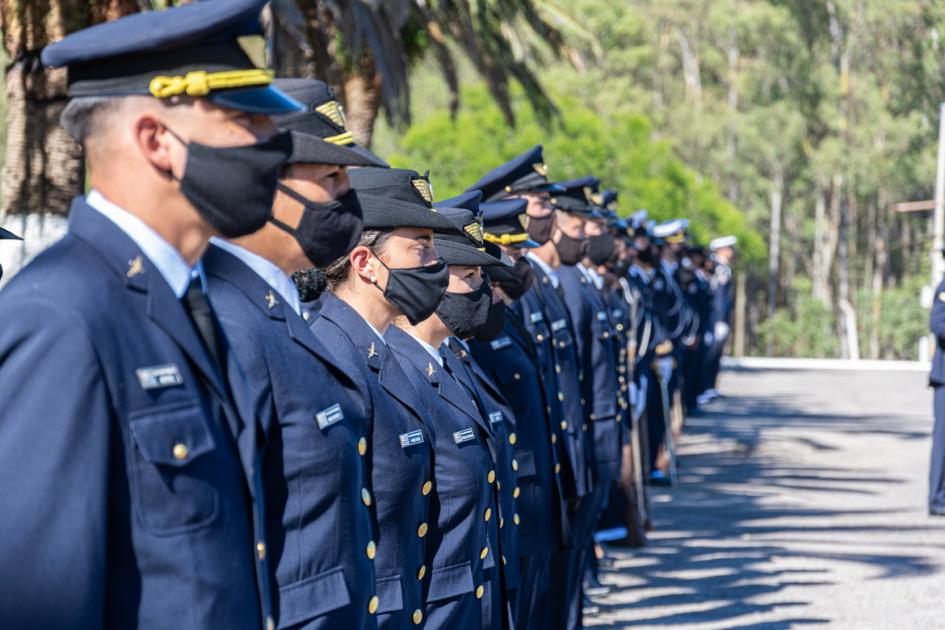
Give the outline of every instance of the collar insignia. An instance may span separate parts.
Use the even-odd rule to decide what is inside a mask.
[[[367,358],[369,359],[379,355],[378,354],[374,341],[369,346]]]
[[[278,301],[273,291],[269,289],[269,291],[265,297],[266,302],[269,309],[272,309],[278,302]]]
[[[426,371],[428,378],[432,378],[432,377],[436,371],[432,364],[432,362],[429,362]]]
[[[143,260],[140,255],[129,261],[129,266],[126,275],[129,278],[135,277],[144,271]]]

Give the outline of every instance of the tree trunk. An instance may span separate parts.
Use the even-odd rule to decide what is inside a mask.
[[[381,85],[382,79],[379,73],[372,70],[366,73],[351,74],[344,79],[343,86],[343,97],[348,126],[352,132],[357,143],[367,147],[371,144],[375,124],[381,105]]]
[[[887,194],[885,187],[880,187],[877,197],[878,206],[876,231],[873,244],[875,259],[873,267],[871,293],[872,305],[871,314],[870,359],[880,359],[882,350],[880,345],[881,333],[881,317],[882,295],[887,259],[887,254],[885,237],[887,230],[886,208]]]
[[[783,198],[784,178],[779,166],[772,177],[772,189],[770,193],[769,253],[768,278],[768,300],[767,313],[769,317],[774,315],[777,305],[779,283],[780,259],[781,222]]]
[[[827,254],[827,232],[828,228],[827,215],[826,189],[821,183],[821,178],[817,177],[817,183],[814,190],[815,200],[814,243],[812,273],[812,296],[826,305],[830,305],[829,264]]]
[[[735,357],[741,357],[745,356],[747,319],[747,289],[746,285],[748,273],[744,269],[735,274],[736,289],[734,311],[735,311],[734,324],[733,346],[732,352]]]
[[[727,94],[728,116],[728,140],[727,147],[728,169],[728,199],[734,204],[738,204],[740,193],[739,178],[736,171],[737,157],[737,123],[739,96],[738,91],[738,68],[740,52],[738,44],[736,27],[732,26],[729,32],[729,41],[727,54],[728,66],[728,87]]]

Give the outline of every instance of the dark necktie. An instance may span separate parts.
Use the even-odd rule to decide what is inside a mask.
[[[214,315],[210,305],[202,289],[202,285],[199,277],[194,277],[189,285],[182,302],[190,317],[199,335],[215,369],[221,375],[222,355]]]

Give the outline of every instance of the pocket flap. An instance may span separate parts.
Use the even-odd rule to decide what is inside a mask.
[[[472,592],[474,588],[471,565],[468,561],[460,564],[433,570],[427,600],[436,601]]]
[[[279,589],[279,628],[291,626],[314,618],[336,609],[350,604],[350,596],[345,582],[343,568],[337,567]]]
[[[214,440],[201,407],[196,404],[188,404],[184,406],[150,409],[129,418],[130,431],[144,459],[153,464],[181,467],[187,465],[196,458],[211,451],[215,448]]]
[[[376,594],[379,599],[379,606],[377,610],[378,614],[402,610],[403,608],[403,593],[401,576],[398,575],[376,580]]]
[[[534,453],[530,450],[515,450],[515,459],[518,464],[518,468],[516,472],[516,477],[519,478],[532,477],[537,475],[536,465],[534,458]]]

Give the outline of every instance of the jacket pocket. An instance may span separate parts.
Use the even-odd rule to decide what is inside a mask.
[[[343,567],[336,567],[329,570],[279,589],[279,628],[289,627],[315,618],[350,604],[350,597],[344,577]]]
[[[401,576],[397,575],[376,580],[376,594],[379,599],[379,606],[377,612],[379,614],[403,610],[403,593]]]
[[[518,464],[518,468],[516,472],[516,478],[522,478],[533,477],[537,476],[537,471],[533,451],[523,449],[515,451],[515,459]]]
[[[427,600],[432,601],[442,600],[472,592],[474,588],[471,563],[467,561],[460,564],[433,570]]]
[[[206,456],[215,450],[215,442],[200,404],[187,402],[182,404],[144,410],[129,416],[131,484],[131,490],[137,516],[142,526],[153,533],[170,534],[193,530],[206,525],[214,519],[218,511],[219,497],[215,484],[216,474],[211,457]]]

